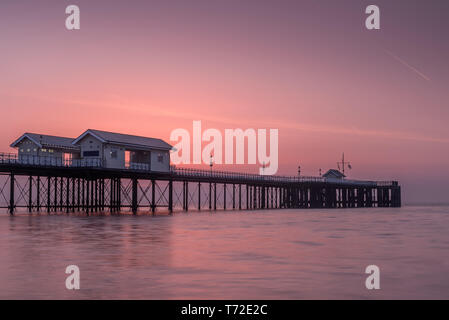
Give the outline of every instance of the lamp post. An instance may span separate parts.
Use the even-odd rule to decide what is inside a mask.
[[[210,169],[210,173],[212,177],[212,173],[213,161],[213,157],[211,153],[210,156],[210,165],[209,163]]]

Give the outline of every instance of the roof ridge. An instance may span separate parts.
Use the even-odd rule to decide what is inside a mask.
[[[36,135],[50,137],[59,138],[70,139],[74,140],[74,138],[70,137],[66,137],[54,135],[45,134],[37,133],[27,132],[23,134],[26,135]]]
[[[139,135],[131,134],[116,132],[102,130],[94,129],[88,129],[88,131],[99,132],[111,134],[124,135],[124,136],[137,137],[141,138],[150,139],[159,140],[164,142],[165,141],[159,138],[150,137]]]

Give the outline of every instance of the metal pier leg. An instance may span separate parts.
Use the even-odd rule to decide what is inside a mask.
[[[186,213],[188,211],[189,201],[189,194],[188,185],[188,181],[184,182],[186,183],[185,192],[185,209]]]
[[[186,200],[186,196],[184,195],[186,195],[185,191],[186,187],[185,181],[183,181],[182,186],[182,210],[185,211],[186,204],[185,206]]]
[[[173,181],[171,180],[169,180],[169,201],[168,205],[169,213],[172,214],[173,212]]]
[[[201,184],[202,183],[198,182],[198,211],[202,210],[201,209]]]
[[[110,180],[110,204],[109,208],[111,213],[114,211],[114,207],[115,189],[115,180],[116,179],[112,178]]]
[[[272,206],[274,210],[275,209],[277,208],[278,194],[278,189],[277,187],[273,187],[272,192],[273,201],[272,199],[273,204]]]
[[[284,197],[283,199],[284,193],[284,189],[282,186],[279,191],[279,208],[283,208],[284,204]]]
[[[29,195],[28,208],[28,212],[31,213],[32,211],[32,185],[33,181],[32,176],[29,176],[29,193],[28,197]]]
[[[40,176],[37,176],[36,187],[37,191],[36,198],[36,206],[38,213],[40,210]]]
[[[151,180],[152,188],[151,186],[152,190],[152,198],[151,209],[153,216],[155,213],[156,204],[155,201],[155,180],[153,179]]]
[[[217,185],[218,184],[214,183],[214,209],[215,211],[217,207],[216,206],[217,199],[216,196]]]
[[[94,212],[95,198],[94,181],[92,178],[90,181],[90,212],[92,213]]]
[[[242,195],[241,190],[241,184],[239,184],[239,210],[243,209],[242,208],[242,206],[241,203],[242,205],[241,199]]]
[[[80,211],[84,209],[85,207],[85,179],[83,179],[85,178],[81,179],[81,188],[82,186],[81,194],[81,198],[80,207],[81,205]]]
[[[15,205],[14,200],[15,196],[14,195],[15,183],[15,179],[14,174],[10,174],[10,198],[9,211],[10,215],[13,215],[14,213],[14,209]]]
[[[54,203],[53,201],[54,212],[57,212],[57,201],[58,195],[57,191],[58,187],[58,177],[55,176],[54,179]]]
[[[132,211],[135,216],[137,213],[137,205],[138,207],[137,198],[137,192],[138,182],[136,178],[135,177],[132,181]]]
[[[213,209],[212,208],[212,183],[209,183],[209,210]]]
[[[226,184],[223,184],[223,193],[224,191],[223,199],[224,197],[223,206],[224,210],[226,210],[226,199],[227,201],[226,196]]]
[[[86,196],[85,198],[86,202],[85,200],[86,205],[85,208],[87,215],[89,215],[90,199],[90,185],[89,180],[86,180]]]
[[[59,209],[61,213],[63,210],[63,191],[64,183],[63,179],[65,178],[61,177],[60,180],[60,194]]]
[[[51,178],[49,175],[47,178],[47,212],[50,213],[51,207]]]
[[[122,179],[118,178],[117,185],[117,207],[119,213],[121,210],[121,180]]]
[[[75,182],[76,178],[72,178],[72,193],[71,191],[72,197],[72,202],[71,207],[73,213],[75,210]]]
[[[70,184],[70,179],[68,176],[66,179],[66,213],[69,213],[69,200],[70,196],[69,192]]]
[[[257,186],[253,186],[253,209],[257,209]]]
[[[98,193],[98,187],[97,178],[96,178],[92,180],[92,212],[96,212],[97,211],[98,199],[97,195]]]
[[[233,190],[232,203],[232,207],[234,211],[235,209],[235,190],[236,188],[234,183],[233,186]]]
[[[246,186],[246,209],[249,210],[249,187],[247,183]]]

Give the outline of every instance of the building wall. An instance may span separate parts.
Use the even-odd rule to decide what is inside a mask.
[[[35,156],[39,155],[39,148],[35,143],[30,140],[26,138],[25,137],[18,145],[18,153],[19,157],[24,156]]]
[[[106,144],[104,146],[104,154],[103,161],[105,167],[110,168],[117,168],[121,169],[125,168],[125,149],[122,147],[116,145]]]
[[[80,146],[81,152],[81,158],[101,158],[102,156],[102,142],[97,139],[89,135],[85,137],[77,144]],[[86,152],[92,154],[87,156]],[[95,156],[94,153],[98,153]]]
[[[154,171],[168,172],[170,169],[170,160],[169,153],[168,151],[164,151],[154,150],[155,151],[151,151],[151,170]]]
[[[108,168],[125,169],[125,150],[130,150],[123,146],[112,144],[104,144],[96,138],[90,135],[85,136],[78,144],[81,149],[81,157],[84,159],[90,157],[94,158],[96,156],[85,156],[86,152],[93,152],[98,151],[99,157],[102,161],[104,167]],[[150,163],[152,171],[168,172],[170,168],[170,161],[169,152],[167,151],[151,150],[153,151],[140,151],[136,152],[131,161],[137,163]]]
[[[50,157],[61,158],[62,160],[63,155],[63,151],[59,150],[55,148],[44,148],[40,149],[34,142],[26,138],[24,138],[17,146],[18,150],[18,154],[19,158],[29,157],[33,156]]]

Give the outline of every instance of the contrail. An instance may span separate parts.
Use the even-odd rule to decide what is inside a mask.
[[[432,80],[414,67],[409,64],[405,61],[400,58],[391,52],[385,49],[384,50],[385,52],[396,60],[417,74],[424,79],[428,81],[430,81]]]

